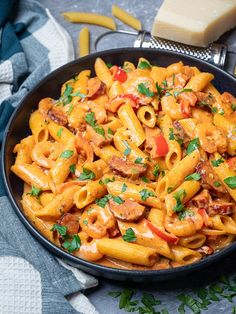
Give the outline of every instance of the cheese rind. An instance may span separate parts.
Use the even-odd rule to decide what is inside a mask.
[[[236,26],[236,0],[178,0],[164,0],[164,1],[155,18],[152,30],[152,35],[179,42],[191,45],[204,47],[216,40],[226,31]]]

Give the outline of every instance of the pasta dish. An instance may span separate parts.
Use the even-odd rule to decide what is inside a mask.
[[[153,65],[144,58],[140,58],[137,65],[127,61],[121,66],[106,64],[101,58],[97,58],[94,66],[95,76],[91,76],[91,70],[84,70],[62,85],[60,99],[45,98],[40,101],[37,109],[30,115],[29,124],[31,134],[14,147],[16,158],[11,170],[25,182],[21,202],[24,213],[40,233],[62,249],[80,258],[111,267],[126,269],[164,269],[194,263],[234,242],[236,231],[236,214],[235,210],[236,192],[236,112],[236,98],[228,92],[221,93],[212,85],[213,75],[179,62],[163,67]]]

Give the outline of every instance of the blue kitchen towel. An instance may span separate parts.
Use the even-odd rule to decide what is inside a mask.
[[[86,313],[93,314],[98,313],[84,295],[78,291],[97,285],[97,280],[90,276],[59,261],[38,243],[31,235],[19,220],[9,202],[0,175],[0,283],[0,312],[6,314],[17,314],[21,313],[28,314],[45,314]],[[57,23],[48,10],[43,9],[40,4],[33,0],[0,0],[0,141],[2,141],[5,128],[10,116],[21,100],[47,73],[74,59],[74,51],[71,39],[65,30]]]

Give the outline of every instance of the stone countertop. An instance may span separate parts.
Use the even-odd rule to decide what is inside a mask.
[[[164,308],[169,309],[169,313],[177,313],[177,308],[180,303],[175,297],[180,293],[191,293],[193,287],[197,285],[211,284],[223,272],[227,274],[232,273],[235,267],[236,257],[236,253],[228,257],[204,270],[191,275],[190,274],[185,277],[163,283],[156,283],[150,284],[122,282],[118,282],[102,279],[99,280],[100,283],[98,287],[86,292],[86,294],[101,314],[115,314],[126,313],[122,310],[118,309],[118,300],[106,295],[110,291],[118,291],[122,290],[126,287],[133,289],[136,293],[136,298],[140,298],[143,292],[148,292],[153,293],[156,297],[162,301],[162,305],[158,307],[158,311]],[[63,0],[38,0],[41,4],[50,9],[52,14],[65,28],[71,36],[75,47],[77,46],[78,33],[84,25],[71,23],[67,21],[62,17],[61,13],[67,11],[82,11],[103,14],[111,16],[111,5],[116,4],[135,16],[143,22],[143,29],[150,30],[158,8],[161,4],[163,0],[147,0],[143,1],[133,0]],[[113,35],[112,42],[108,36],[99,47],[101,50],[122,47],[133,47],[134,37],[130,36]],[[215,302],[203,313],[219,313],[222,311],[227,314],[232,312],[232,304],[224,299],[219,302]],[[91,36],[91,52],[94,52],[94,41],[98,36],[108,30],[104,28],[92,25],[89,25]],[[131,28],[123,24],[118,20],[116,20],[117,28],[124,30],[132,30]],[[233,42],[232,35],[228,36],[230,42]],[[187,310],[186,313],[192,312]]]

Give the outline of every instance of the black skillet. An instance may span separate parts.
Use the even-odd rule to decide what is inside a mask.
[[[110,268],[80,259],[64,251],[49,241],[37,231],[32,223],[28,221],[23,212],[20,202],[23,186],[22,181],[11,172],[10,168],[14,161],[15,156],[12,152],[13,148],[21,139],[29,134],[29,116],[36,109],[41,98],[47,97],[58,98],[59,96],[61,85],[66,81],[82,70],[87,69],[91,69],[94,75],[93,67],[96,58],[100,57],[104,59],[106,63],[121,65],[127,60],[137,64],[138,59],[141,57],[147,58],[153,65],[165,66],[182,60],[186,65],[197,66],[201,71],[210,72],[215,76],[213,83],[221,92],[226,91],[236,94],[236,80],[233,76],[222,70],[208,63],[178,53],[159,51],[153,49],[129,48],[123,48],[95,53],[64,65],[50,74],[45,78],[23,99],[18,107],[13,114],[6,128],[2,149],[2,164],[4,181],[12,206],[20,219],[34,236],[49,250],[54,254],[65,260],[70,264],[94,275],[101,276],[111,279],[141,282],[148,281],[161,281],[175,278],[203,268],[221,259],[236,249],[236,242],[211,256],[207,257],[200,261],[190,265],[166,270],[139,271]]]

